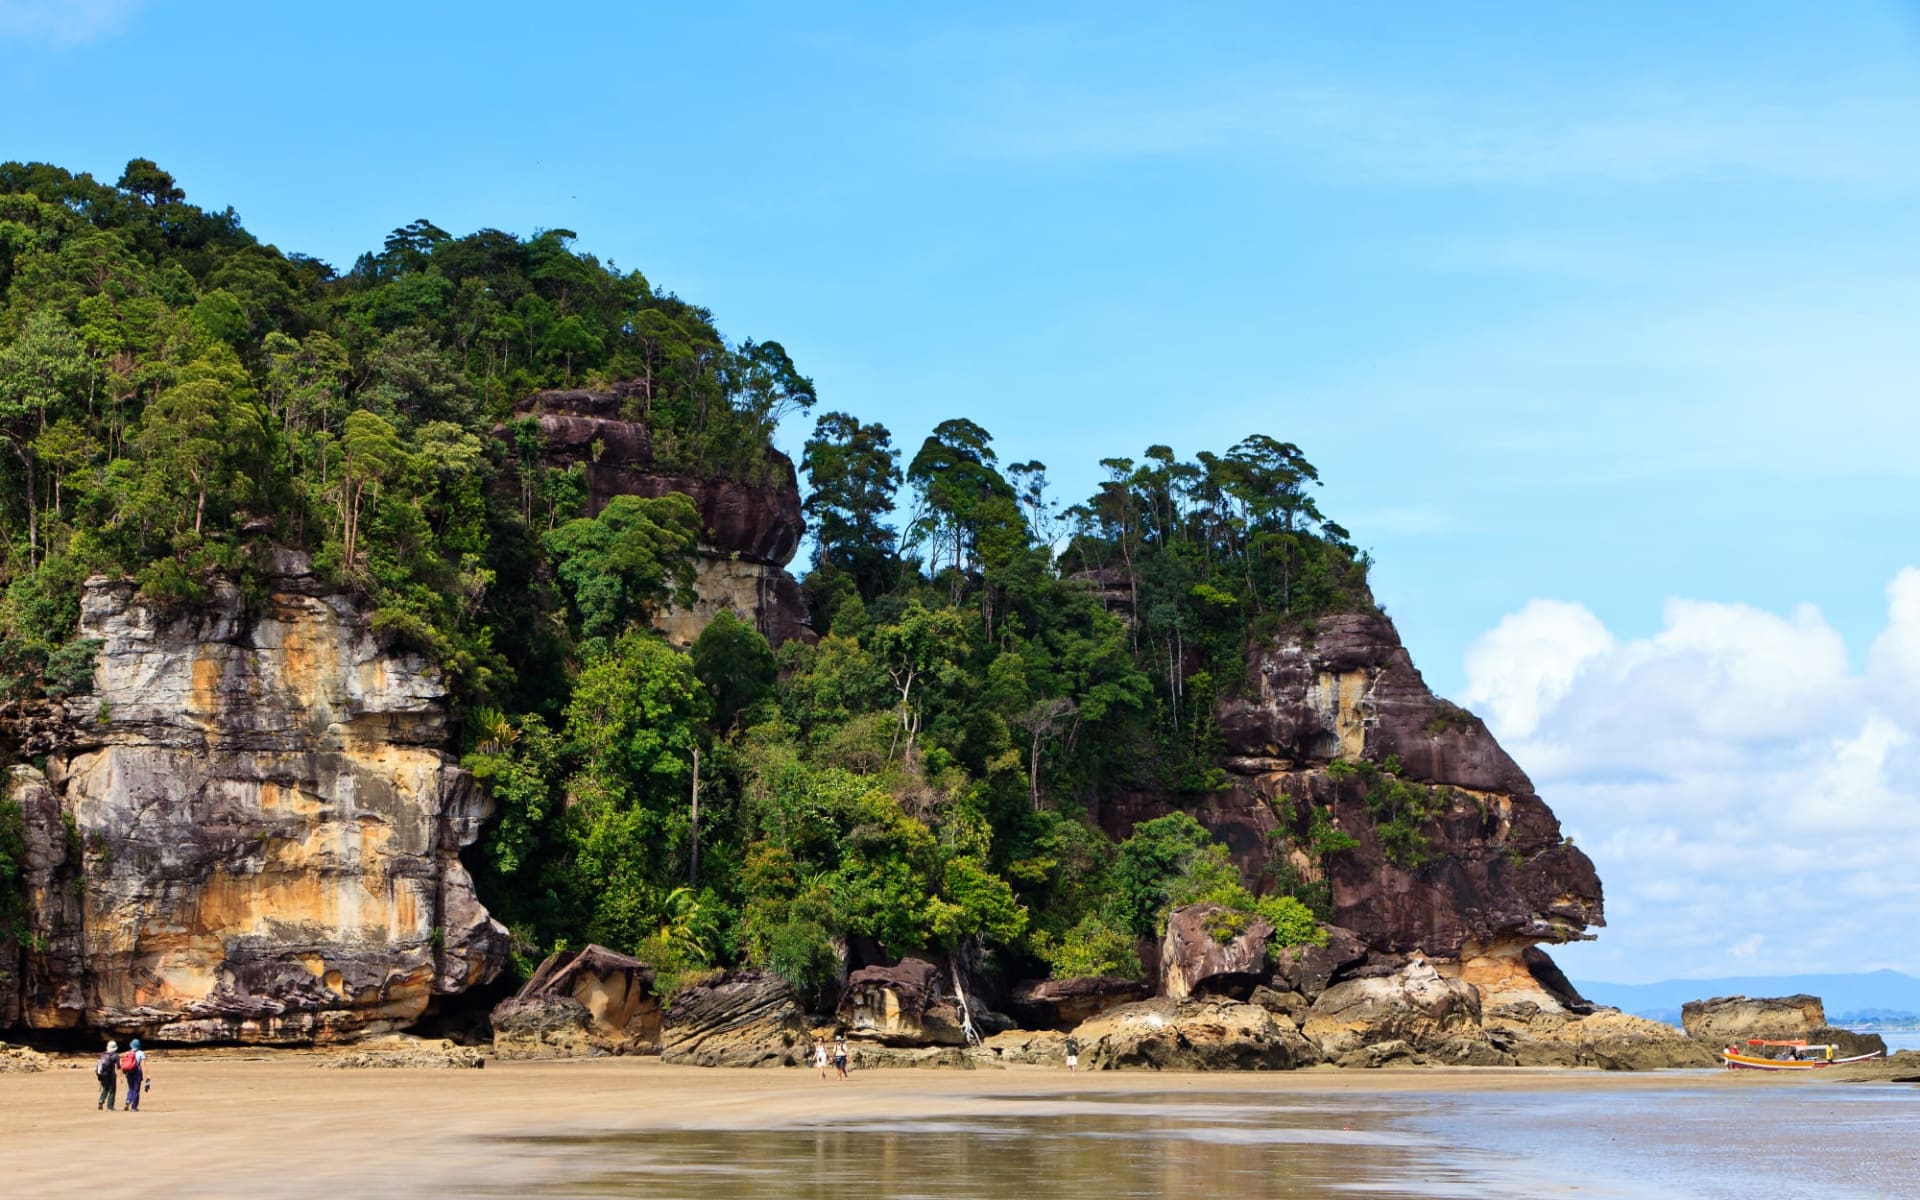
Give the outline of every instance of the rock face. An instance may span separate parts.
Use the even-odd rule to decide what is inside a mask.
[[[1161,998],[1114,1008],[1078,1026],[1072,1033],[1082,1047],[1082,1065],[1092,1069],[1136,1067],[1184,1070],[1285,1070],[1321,1062],[1321,1053],[1289,1022],[1256,1005],[1231,1001],[1192,1001],[1183,1003]]]
[[[721,972],[706,982],[683,989],[672,997],[662,1029],[662,1061],[702,1066],[772,1066],[797,1064],[804,1061],[810,1041],[804,1015],[790,987],[774,973],[752,969]]]
[[[1117,976],[1096,976],[1042,981],[1021,986],[1010,996],[1010,1011],[1024,1027],[1064,1031],[1117,1006],[1146,999],[1153,993],[1152,985],[1141,981]]]
[[[43,773],[31,767],[16,766],[8,774],[0,792],[20,807],[24,833],[23,880],[26,905],[25,944],[34,948],[30,953],[11,940],[0,941],[0,1029],[16,1025],[27,1012],[41,1028],[73,1028],[83,1023],[87,1010],[81,893],[77,884],[83,851],[79,839],[69,830],[59,797]]]
[[[1487,1012],[1486,1021],[1490,1034],[1510,1050],[1521,1066],[1594,1067],[1611,1070],[1636,1070],[1713,1067],[1719,1064],[1714,1054],[1673,1026],[1607,1009],[1576,1018],[1523,1003]]]
[[[655,969],[630,957],[593,944],[577,951],[561,951],[549,956],[514,996],[495,1007],[491,1015],[495,1053],[502,1058],[573,1057],[659,1052],[663,1013],[654,992]]]
[[[1781,1039],[1803,1038],[1828,1026],[1821,998],[1802,994],[1777,998],[1723,997],[1685,1003],[1682,1010],[1682,1024],[1687,1035],[1708,1043],[1725,1044],[1750,1038]]]
[[[963,1046],[966,1042],[960,1009],[945,993],[941,973],[932,963],[909,957],[892,966],[868,966],[850,973],[835,1015],[853,1037],[865,1037],[892,1045],[936,1046]]]
[[[49,757],[46,776],[16,773],[12,788],[30,814],[30,920],[39,938],[23,956],[18,1019],[33,1028],[92,1027],[164,1041],[325,1042],[403,1027],[420,1017],[436,999],[492,979],[505,959],[506,932],[479,904],[457,852],[477,837],[488,802],[449,754],[445,685],[422,657],[381,644],[349,598],[320,586],[297,555],[282,555],[260,595],[217,581],[202,602],[174,612],[147,606],[123,581],[89,580],[82,598],[81,635],[101,641],[93,695],[77,706],[65,752]]]
[[[1369,962],[1390,970],[1416,953],[1494,993],[1549,994],[1533,970],[1547,961],[1529,947],[1581,938],[1588,927],[1603,924],[1602,895],[1591,861],[1564,840],[1557,822],[1523,773],[1477,718],[1430,693],[1386,617],[1370,612],[1323,616],[1311,627],[1251,647],[1245,683],[1216,709],[1228,750],[1229,786],[1196,802],[1143,792],[1108,801],[1100,817],[1110,835],[1124,838],[1136,823],[1184,806],[1228,846],[1249,883],[1263,888],[1276,873],[1326,888],[1332,924],[1350,932]],[[1381,838],[1378,788],[1354,764],[1379,772],[1397,766],[1397,781],[1415,787],[1430,812],[1411,822],[1414,845],[1393,844]],[[1352,962],[1304,964],[1304,957],[1287,966],[1306,975],[1294,987],[1319,987],[1357,969]],[[1315,830],[1344,834],[1354,846],[1328,850]]]
[[[1752,1038],[1780,1040],[1803,1039],[1813,1044],[1833,1044],[1838,1058],[1886,1051],[1885,1041],[1877,1034],[1864,1034],[1827,1025],[1822,999],[1809,995],[1801,994],[1777,998],[1725,997],[1689,1002],[1682,1007],[1682,1023],[1687,1035],[1712,1050]]]
[[[1314,1002],[1306,1017],[1302,1031],[1331,1058],[1376,1042],[1401,1041],[1416,1050],[1429,1050],[1479,1028],[1482,1009],[1478,990],[1462,980],[1443,976],[1429,963],[1417,959],[1392,975],[1346,980],[1327,989]]]
[[[576,467],[585,475],[587,515],[596,515],[612,498],[625,495],[653,498],[677,491],[692,498],[704,527],[695,606],[664,613],[658,624],[671,641],[688,645],[718,611],[726,607],[752,622],[776,646],[789,638],[811,636],[806,601],[796,581],[784,568],[794,555],[804,531],[796,474],[789,458],[770,450],[767,482],[758,484],[729,479],[703,479],[674,474],[657,467],[652,436],[645,420],[646,388],[636,381],[601,392],[576,390],[538,392],[515,407],[515,418],[536,422],[542,466],[563,471]]]
[[[1162,994],[1178,1002],[1201,992],[1217,995],[1234,994],[1244,999],[1258,982],[1268,975],[1267,948],[1274,931],[1271,923],[1260,917],[1243,918],[1215,904],[1194,904],[1171,911],[1161,950]]]

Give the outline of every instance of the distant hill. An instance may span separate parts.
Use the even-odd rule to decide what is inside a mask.
[[[1830,1020],[1863,1023],[1875,1020],[1910,1020],[1920,1017],[1920,979],[1888,969],[1865,973],[1739,977],[1668,980],[1645,984],[1618,984],[1594,981],[1574,981],[1577,989],[1588,1000],[1652,1019],[1679,1023],[1682,1005],[1692,1000],[1734,995],[1771,997],[1805,993],[1821,997]]]

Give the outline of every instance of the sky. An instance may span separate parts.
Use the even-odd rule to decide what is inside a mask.
[[[161,0],[0,0],[0,157],[53,162],[112,181],[130,157],[154,158],[203,206],[233,206],[261,239],[342,266],[417,216],[449,229],[575,230],[581,247],[713,309],[728,335],[781,340],[831,407],[885,422],[909,451],[938,420],[967,415],[995,433],[1004,461],[1043,459],[1063,500],[1090,492],[1100,459],[1167,442],[1185,456],[1260,432],[1299,443],[1327,480],[1321,505],[1376,557],[1375,588],[1431,684],[1486,716],[1607,882],[1610,925],[1597,942],[1557,952],[1575,978],[1618,980],[1893,967],[1920,975],[1920,899],[1909,857],[1920,825],[1920,408],[1910,396],[1920,372],[1920,5],[1888,2],[1502,3],[968,5],[545,3],[269,5]]]

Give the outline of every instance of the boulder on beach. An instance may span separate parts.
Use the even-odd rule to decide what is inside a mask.
[[[791,987],[775,973],[755,969],[723,971],[673,994],[662,1027],[662,1061],[701,1066],[776,1066],[803,1063],[811,1040],[804,1015]]]
[[[1180,1070],[1282,1070],[1317,1064],[1323,1056],[1293,1025],[1256,1005],[1234,1001],[1175,1001],[1164,997],[1114,1008],[1078,1026],[1072,1035],[1081,1043],[1081,1064],[1090,1069],[1137,1067]]]
[[[1264,917],[1234,911],[1217,904],[1203,903],[1178,907],[1169,914],[1161,948],[1162,995],[1181,1001],[1198,994],[1230,995],[1243,1000],[1268,975],[1267,948],[1275,929]]]
[[[835,1015],[853,1037],[870,1039],[897,1046],[961,1046],[966,1043],[962,1015],[956,1003],[947,996],[942,975],[932,963],[916,958],[906,958],[891,966],[871,966],[858,969],[849,976]]]
[[[654,991],[655,971],[651,966],[596,944],[577,951],[560,951],[548,957],[515,995],[494,1008],[491,1016],[496,1054],[503,1058],[576,1057],[657,1052],[661,1046],[662,1010]]]
[[[1441,974],[1434,966],[1417,956],[1392,974],[1345,980],[1321,993],[1307,1012],[1303,1031],[1327,1056],[1335,1058],[1367,1045],[1402,1040],[1417,1050],[1433,1047],[1480,1027],[1480,994],[1471,984]]]

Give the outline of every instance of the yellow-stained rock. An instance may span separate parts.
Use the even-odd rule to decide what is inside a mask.
[[[312,577],[302,557],[283,552],[263,601],[219,581],[190,609],[155,609],[122,580],[92,579],[82,597],[81,635],[101,641],[93,695],[77,713],[70,756],[50,764],[53,822],[69,818],[85,859],[70,961],[39,962],[41,983],[20,1001],[20,1016],[36,1028],[75,1023],[178,1041],[306,1042],[339,1040],[404,1026],[422,1015],[434,995],[460,991],[494,976],[504,959],[507,935],[480,905],[458,856],[487,816],[485,796],[447,753],[446,685],[422,656],[381,644],[350,597],[333,593]]]

